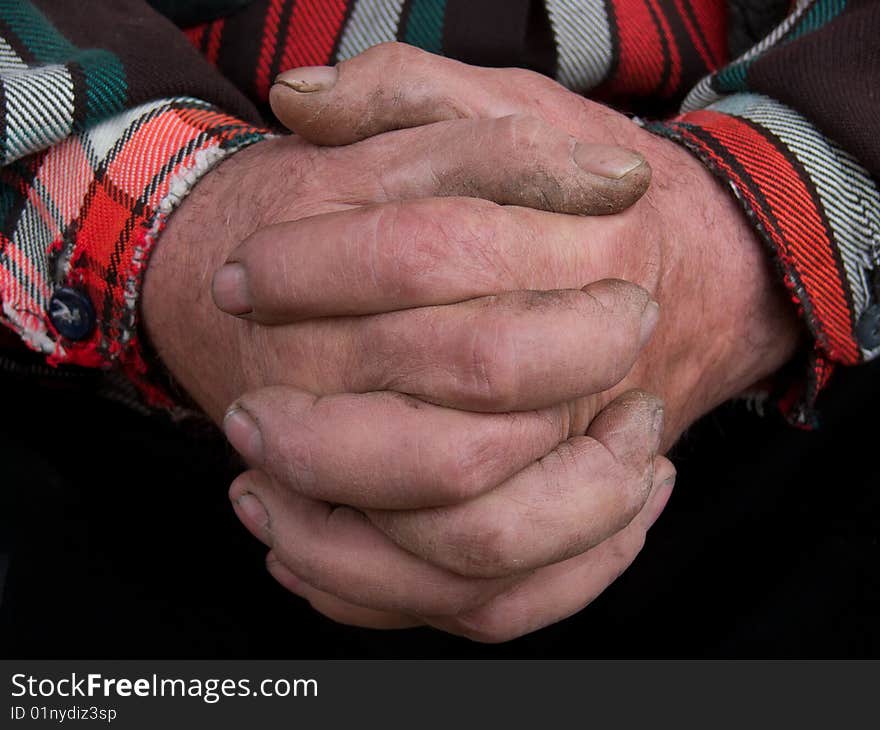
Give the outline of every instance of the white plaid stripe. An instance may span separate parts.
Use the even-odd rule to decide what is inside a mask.
[[[337,56],[337,60],[346,60],[380,43],[392,41],[396,39],[403,4],[403,0],[359,0],[355,4],[342,35]]]
[[[126,110],[108,119],[93,125],[82,135],[84,144],[89,153],[93,168],[97,167],[100,161],[105,159],[114,146],[128,133],[130,127],[152,113],[166,107],[168,103],[168,99],[160,99]]]
[[[546,0],[547,9],[556,40],[558,61],[557,80],[570,89],[583,92],[596,86],[603,81],[609,72],[612,58],[612,44],[611,31],[604,0]]]
[[[829,221],[833,238],[842,260],[853,302],[854,315],[856,322],[872,303],[870,274],[880,255],[880,192],[868,172],[848,153],[823,135],[798,113],[773,99],[755,94],[734,94],[712,105],[710,109],[751,121],[777,137],[803,166],[815,186],[819,199]],[[863,350],[862,354],[867,360],[880,354],[878,348],[872,351]]]
[[[30,69],[4,71],[1,78],[5,97],[6,113],[5,138],[7,142],[4,164],[46,148],[62,140],[72,132],[74,105],[74,95],[73,80],[67,68],[59,64]]]
[[[0,37],[0,73],[15,70],[25,69],[28,67],[3,37]]]
[[[731,66],[753,59],[778,43],[801,18],[810,7],[815,4],[815,0],[798,0],[795,9],[775,28],[762,40],[739,57],[727,65]],[[710,74],[701,79],[687,95],[680,108],[682,113],[706,107],[722,98],[711,86],[715,74]]]

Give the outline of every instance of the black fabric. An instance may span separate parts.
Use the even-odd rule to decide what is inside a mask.
[[[556,54],[551,27],[543,3],[532,0],[484,0],[478,3],[471,0],[447,0],[444,19],[443,51],[445,55],[470,64],[494,67],[525,67],[550,75],[555,75]]]
[[[728,0],[728,45],[730,58],[736,58],[745,52],[761,40],[777,25],[785,18],[791,8],[791,0]]]
[[[259,40],[263,37],[263,28],[269,0],[257,0],[242,10],[229,16],[225,22],[224,39],[220,46],[217,67],[221,74],[227,78],[253,102],[257,105],[266,120],[274,122],[274,117],[268,104],[260,101],[255,84],[255,72],[261,47]]]
[[[10,378],[0,381],[4,414],[0,435],[3,480],[0,492],[0,553],[9,565],[0,611],[0,653],[7,657],[443,657],[821,656],[878,657],[880,649],[880,471],[876,441],[880,397],[880,362],[841,373],[823,399],[824,429],[806,434],[732,404],[695,426],[675,451],[680,478],[667,511],[649,534],[647,546],[632,568],[590,607],[576,617],[522,639],[499,646],[480,646],[427,629],[385,633],[340,627],[318,615],[274,583],[263,569],[263,548],[240,527],[229,506],[225,493],[233,470],[231,454],[221,440],[181,434],[178,428],[60,388],[39,390]]]
[[[157,11],[182,28],[189,28],[230,14],[252,4],[253,0],[147,0]]]
[[[880,4],[873,0],[850,0],[842,15],[816,31],[775,49],[756,61],[748,70],[748,85],[753,91],[765,94],[790,106],[808,119],[819,129],[853,155],[876,178],[880,178],[880,148],[877,131],[880,114],[880,93],[878,83],[880,76]]]

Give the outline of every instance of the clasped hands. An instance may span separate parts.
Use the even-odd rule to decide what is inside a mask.
[[[474,68],[390,43],[332,68],[284,72],[272,90],[272,110],[297,136],[268,140],[238,153],[204,177],[172,218],[151,263],[144,288],[143,319],[150,339],[176,380],[223,430],[251,468],[234,481],[229,496],[242,523],[269,547],[266,566],[278,581],[328,616],[344,623],[387,628],[426,624],[482,641],[504,641],[569,616],[587,605],[631,563],[670,496],[675,470],[663,454],[692,420],[774,371],[791,355],[799,339],[796,319],[775,284],[753,233],[728,195],[690,153],[641,129],[629,119],[525,70]]]

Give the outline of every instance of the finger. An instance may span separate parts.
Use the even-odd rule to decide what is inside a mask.
[[[377,611],[352,604],[317,589],[300,579],[287,569],[277,558],[271,550],[266,557],[267,570],[284,588],[308,601],[312,608],[338,623],[365,628],[388,630],[410,628],[423,625],[424,621],[404,614]]]
[[[426,620],[435,627],[476,640],[495,643],[509,640],[537,630],[575,614],[594,600],[633,562],[643,546],[647,532],[667,503],[675,482],[675,472],[670,462],[663,457],[657,457],[654,468],[654,481],[651,495],[638,515],[621,531],[585,553],[556,564],[540,569],[483,605],[458,616]]]
[[[529,115],[493,119],[455,120],[381,135],[348,147],[323,150],[333,176],[337,202],[352,205],[396,200],[445,196],[477,197],[508,205],[518,205],[554,212],[581,215],[600,215],[620,212],[641,198],[650,183],[650,167],[640,154],[605,145],[581,142],[572,136]]]
[[[495,643],[509,640],[537,630],[577,613],[594,600],[632,563],[643,545],[645,535],[667,504],[675,483],[675,470],[667,459],[657,456],[654,465],[654,485],[646,504],[632,522],[620,532],[586,553],[558,564],[541,569],[481,606],[459,616],[443,618],[428,618],[427,622],[440,629],[476,640]],[[267,561],[268,570],[282,586],[309,601],[313,608],[338,623],[377,629],[407,628],[424,624],[425,620],[401,614],[378,612],[348,603],[330,594],[317,590],[290,572],[270,552]]]
[[[491,491],[461,504],[434,509],[395,511],[368,511],[368,518],[399,545],[430,562],[460,575],[486,577],[509,575],[562,561],[589,550],[626,526],[643,507],[652,486],[652,467],[662,433],[662,404],[656,398],[640,391],[631,391],[614,400],[594,420],[584,437],[569,439],[546,456]]]
[[[585,220],[512,206],[502,206],[472,198],[445,198],[373,205],[278,224],[258,230],[236,248],[213,280],[214,301],[223,311],[266,324],[288,323],[313,317],[369,314],[423,306],[447,304],[506,291],[579,288],[584,282],[613,277],[652,284],[652,269],[656,269],[649,231],[640,231],[640,242],[632,241],[628,214]],[[639,254],[623,255],[637,245]]]
[[[439,407],[395,392],[349,393],[319,397],[294,388],[279,386],[252,391],[237,400],[224,420],[224,429],[231,443],[253,467],[259,467],[302,496],[360,508],[403,509],[455,504],[488,491],[552,450],[573,431],[581,434],[592,417],[591,403],[565,404],[538,411],[518,413],[480,414]]]
[[[380,611],[408,614],[444,615],[457,614],[483,603],[510,585],[510,579],[474,579],[462,577],[430,564],[400,548],[368,522],[362,514],[348,507],[337,507],[302,497],[278,485],[262,472],[250,471],[239,476],[230,487],[230,496],[237,516],[252,533],[272,549],[273,553],[288,570],[320,591],[334,595],[349,603]]]
[[[318,394],[391,390],[409,394],[429,402],[467,410],[493,412],[535,410],[609,389],[626,375],[656,326],[659,310],[643,289],[623,281],[607,280],[576,290],[541,292],[512,292],[441,307],[428,307],[359,318],[309,320],[286,328],[284,335],[304,351],[331,365],[314,375],[313,382],[302,386]],[[284,378],[285,359],[278,357],[279,378]]]
[[[346,145],[384,132],[458,118],[499,117],[520,114],[539,116],[556,125],[577,124],[572,133],[588,134],[595,129],[596,139],[605,136],[605,121],[620,115],[599,104],[589,103],[546,76],[522,69],[481,68],[429,53],[402,43],[386,43],[374,47],[333,67],[294,68],[281,73],[270,91],[270,103],[275,114],[285,126],[311,142],[322,145]]]

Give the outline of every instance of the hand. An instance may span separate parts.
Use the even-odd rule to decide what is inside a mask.
[[[476,294],[509,291],[514,271],[521,288],[550,289],[615,277],[640,284],[661,304],[663,316],[650,344],[626,378],[599,398],[600,406],[628,388],[641,387],[662,396],[667,405],[664,449],[696,418],[776,371],[795,351],[801,332],[796,313],[778,282],[757,237],[733,199],[704,166],[680,146],[649,133],[619,113],[570,92],[544,76],[518,69],[486,69],[469,66],[396,43],[375,47],[335,69],[292,70],[282,74],[271,95],[272,108],[283,123],[316,144],[345,144],[394,129],[446,120],[516,118],[524,125],[546,123],[584,142],[617,145],[639,151],[652,164],[653,185],[639,203],[618,216],[568,219],[567,237],[576,252],[548,250],[546,256],[528,254],[485,236],[443,253],[439,271],[410,302],[430,301],[435,282],[480,274],[479,284],[458,284],[462,293]],[[552,218],[541,213],[504,209],[536,241],[541,239],[543,222]],[[243,247],[253,260],[272,255],[284,242],[275,242],[275,248]],[[393,290],[398,283],[393,270],[375,282],[375,290]],[[254,291],[273,286],[269,274],[255,274]]]
[[[422,464],[439,477],[424,494],[399,488],[396,507],[435,505],[437,484],[453,489],[456,499],[467,486],[455,477],[468,448],[484,469],[485,482],[472,481],[473,489],[504,482],[549,453],[573,432],[581,438],[548,457],[559,462],[559,486],[583,487],[576,470],[590,473],[596,501],[607,500],[607,509],[589,526],[566,524],[556,547],[544,545],[529,559],[558,561],[615,531],[646,502],[653,472],[671,474],[667,461],[654,459],[657,401],[643,396],[624,402],[589,439],[581,436],[592,416],[572,404],[584,393],[608,388],[624,374],[656,323],[656,312],[644,290],[622,282],[595,282],[585,288],[539,293],[513,289],[500,296],[455,299],[425,307],[410,307],[403,296],[388,313],[365,305],[359,292],[365,283],[352,279],[341,296],[320,279],[322,257],[302,257],[293,268],[317,267],[312,278],[345,316],[304,319],[268,329],[255,323],[260,307],[236,320],[217,311],[210,300],[210,276],[242,239],[280,223],[300,227],[290,249],[317,253],[327,249],[383,253],[433,247],[447,240],[451,251],[476,230],[485,235],[497,225],[496,238],[530,250],[528,234],[489,212],[508,202],[565,212],[610,212],[633,202],[645,190],[650,172],[640,157],[603,146],[576,146],[574,140],[532,120],[459,121],[438,127],[399,132],[397,140],[379,138],[340,150],[319,149],[299,139],[272,140],[240,153],[206,176],[173,217],[151,262],[144,288],[143,313],[148,336],[178,383],[218,422],[227,404],[246,391],[279,384],[316,403],[336,405],[355,398],[361,427],[382,424],[399,451],[418,441],[442,447],[424,452],[437,461]],[[241,272],[234,269],[214,278],[214,296],[242,315]],[[226,421],[227,430],[245,455],[258,463],[264,445],[248,436],[247,418],[240,410]],[[483,605],[508,584],[500,579],[464,578],[474,605]],[[563,252],[574,247],[566,238],[567,216],[542,224],[542,242]],[[642,446],[612,450],[615,434],[623,433]],[[533,471],[520,479],[519,489],[543,476]],[[423,413],[415,430],[405,418],[418,409]],[[388,266],[393,259],[367,258],[365,265]],[[424,401],[400,395],[395,388],[420,394]],[[455,196],[478,193],[496,203]],[[534,409],[511,418],[509,409]],[[386,506],[385,495],[378,494],[376,505]],[[438,584],[432,598],[444,600]],[[482,409],[482,414],[447,407]]]
[[[550,246],[527,250],[498,243],[491,235],[470,237],[453,252],[445,247],[432,258],[426,283],[415,292],[409,283],[416,266],[404,264],[399,272],[390,267],[369,278],[354,259],[330,250],[320,281],[329,281],[340,269],[348,280],[368,281],[364,301],[376,311],[393,304],[383,292],[406,292],[408,305],[436,303],[446,288],[461,298],[516,288],[511,282],[527,281],[530,288],[553,288],[571,282],[618,276],[641,282],[663,302],[661,331],[620,385],[595,395],[580,413],[592,413],[627,387],[639,385],[660,391],[670,401],[664,448],[695,418],[775,369],[790,356],[799,335],[795,319],[774,284],[755,237],[727,195],[701,165],[680,148],[646,133],[618,114],[566,92],[548,80],[523,71],[474,69],[399,46],[379,47],[342,66],[333,88],[297,94],[275,87],[272,102],[280,118],[303,135],[322,143],[344,143],[397,127],[456,116],[538,115],[583,139],[623,142],[642,151],[654,165],[656,184],[647,201],[612,219],[567,219],[572,247],[561,256]],[[463,527],[470,505],[445,510],[369,513],[371,521],[404,548],[465,575],[475,567],[460,555],[474,544]],[[314,312],[333,313],[338,304],[321,299],[319,303],[285,295],[291,284],[260,262],[284,259],[285,238],[279,228],[273,241],[253,237],[234,256],[247,269],[255,320],[277,321]],[[332,585],[335,598],[301,578],[304,572],[321,586],[322,576],[298,561],[285,542],[285,530],[272,530],[273,558],[298,569],[300,578],[273,561],[272,573],[328,614],[368,626],[406,623],[405,617],[374,614],[351,603],[376,607],[375,598],[351,596],[344,586]],[[248,403],[274,445],[263,465],[302,491],[296,468],[289,469],[285,449],[300,437],[287,434],[284,415],[273,419],[269,399]],[[334,483],[333,501],[356,504],[363,492],[361,480],[339,481],[348,470],[310,480],[322,488]],[[512,218],[539,241],[542,223],[553,217],[506,207],[488,214]],[[504,602],[498,599],[479,615],[503,637],[515,635],[522,623],[503,624]],[[279,489],[249,473],[232,488],[234,499],[251,490],[266,495]],[[486,490],[493,482],[481,472],[478,468],[461,469],[458,479],[469,486],[458,497],[467,499],[476,480]],[[525,623],[533,628],[560,617],[547,597]],[[451,629],[486,637],[467,617],[457,616]],[[239,510],[244,522],[266,540],[264,524],[250,520]],[[270,497],[270,513],[282,519],[284,502]],[[333,461],[328,447],[311,463],[319,465]],[[392,458],[370,473],[394,473]],[[518,531],[509,524],[508,557]],[[301,71],[284,75],[296,81]],[[317,71],[332,80],[334,72]]]
[[[326,253],[356,257],[362,271],[374,269],[377,277],[396,267],[397,255],[422,250],[430,257],[445,240],[451,249],[473,236],[494,232],[500,242],[516,234],[523,249],[530,242],[502,220],[485,220],[486,210],[498,207],[482,199],[455,197],[478,193],[497,203],[512,202],[560,212],[619,210],[642,195],[651,175],[641,156],[604,146],[576,145],[568,136],[530,122],[526,130],[518,120],[459,120],[445,125],[405,131],[341,149],[322,149],[295,138],[268,140],[236,154],[204,177],[171,219],[150,262],[143,291],[143,320],[150,340],[177,382],[218,423],[227,405],[242,392],[265,385],[287,384],[315,394],[381,391],[403,384],[443,404],[493,410],[550,405],[620,378],[640,347],[643,313],[648,331],[653,324],[646,294],[633,285],[605,286],[601,292],[563,291],[544,296],[515,291],[497,298],[438,307],[408,308],[405,291],[391,314],[361,317],[377,310],[362,300],[370,282],[346,278],[321,279]],[[284,232],[288,246],[279,260],[286,272],[266,261],[266,272],[277,273],[289,297],[327,299],[341,316],[296,322],[272,329],[222,315],[211,302],[211,277],[236,246],[253,232],[267,242]],[[249,302],[245,268],[233,263],[214,277],[214,295],[230,312],[256,306],[252,319],[273,314],[259,299]],[[507,337],[511,348],[527,342],[533,351],[523,351],[522,373],[492,354],[492,333]],[[571,335],[574,327],[591,333],[608,347],[608,357],[588,359],[585,339]],[[625,160],[615,178],[587,170],[608,168],[614,155]],[[551,379],[558,381],[548,392],[526,387],[528,378]],[[548,234],[565,246],[565,227]],[[521,377],[517,392],[509,392],[507,380]],[[304,317],[327,313],[302,310]],[[416,267],[431,263],[409,259]]]
[[[671,495],[675,473],[669,460],[655,455],[662,425],[657,399],[635,391],[618,398],[594,419],[586,435],[563,442],[558,448],[485,495],[451,507],[405,512],[359,511],[302,496],[287,484],[258,471],[245,472],[233,484],[229,494],[244,525],[270,548],[266,563],[270,572],[282,585],[308,600],[318,610],[337,621],[376,628],[400,628],[424,623],[477,640],[498,642],[528,633],[579,611],[607,587],[632,562],[644,544],[646,534]],[[407,516],[422,520],[409,537],[427,547],[432,539],[450,540],[448,547],[461,567],[451,570],[399,547],[392,527],[397,521],[406,529]],[[547,565],[531,571],[537,555]]]

